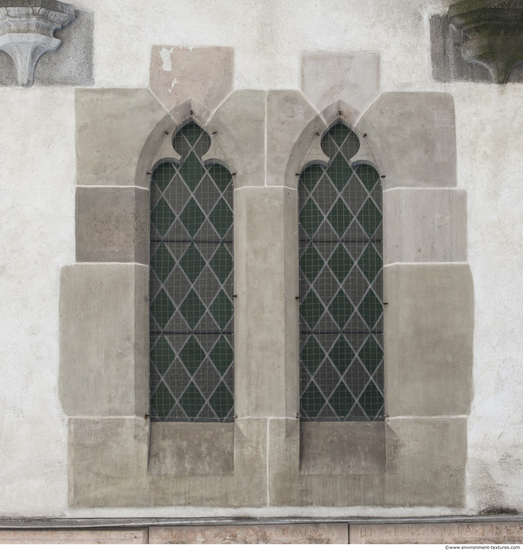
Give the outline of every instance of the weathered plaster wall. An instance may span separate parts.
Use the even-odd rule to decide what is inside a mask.
[[[219,45],[235,48],[236,88],[250,89],[299,89],[301,52],[319,50],[340,51],[373,50],[381,53],[381,91],[434,91],[452,93],[457,111],[458,188],[468,191],[468,255],[475,286],[474,402],[469,420],[468,507],[458,512],[476,512],[490,505],[523,509],[523,477],[521,463],[523,376],[518,368],[523,347],[519,329],[523,323],[522,272],[523,203],[521,143],[523,131],[521,85],[496,86],[487,84],[437,83],[431,79],[429,16],[444,12],[449,3],[443,0],[325,0],[235,0],[148,1],[130,0],[76,0],[75,7],[94,12],[94,75],[96,87],[147,88],[152,44],[188,46]],[[144,516],[149,515],[227,515],[226,509],[97,509],[67,510],[67,422],[58,399],[58,296],[60,267],[74,263],[75,122],[73,88],[34,87],[26,90],[4,88],[0,90],[0,290],[3,305],[0,338],[0,515]],[[451,513],[459,511],[417,508],[382,510],[369,507],[353,509],[256,509],[256,515],[394,515]]]

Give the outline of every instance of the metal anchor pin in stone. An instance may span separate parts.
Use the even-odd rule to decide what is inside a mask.
[[[23,86],[29,86],[33,85],[35,67],[40,57],[45,53],[56,49],[61,45],[61,41],[54,37],[54,32],[72,22],[75,18],[75,10],[73,5],[60,2],[56,0],[0,0],[0,49],[10,56],[15,65],[18,85]]]

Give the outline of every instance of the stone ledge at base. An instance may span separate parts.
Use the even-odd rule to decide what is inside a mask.
[[[256,544],[264,543],[299,544],[467,544],[475,543],[488,544],[523,543],[523,517],[518,516],[470,516],[422,518],[279,518],[101,518],[4,519],[0,523],[0,544],[29,543],[80,544],[84,543],[192,544],[222,544],[233,543]]]
[[[148,544],[148,528],[142,528],[140,529],[60,529],[0,530],[0,544]]]
[[[325,524],[304,524],[270,525],[219,526],[205,527],[192,526],[188,527],[151,527],[149,531],[149,540],[151,544],[263,544],[269,543],[274,544],[348,544],[348,524]]]
[[[350,526],[350,544],[358,544],[466,544],[475,543],[488,544],[517,543],[523,542],[523,522],[482,522],[480,523],[433,523],[405,524],[355,525]]]

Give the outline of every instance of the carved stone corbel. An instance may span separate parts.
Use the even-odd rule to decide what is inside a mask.
[[[464,37],[469,38],[462,44],[462,52],[466,59],[479,62],[487,67],[497,83],[502,84],[506,83],[513,68],[518,64],[523,62],[523,8],[521,0],[463,0],[450,6],[448,14],[450,23],[460,31]]]
[[[48,51],[55,50],[61,45],[61,41],[54,37],[54,32],[73,21],[75,17],[75,10],[73,5],[60,2],[56,0],[0,0],[0,49],[8,54],[13,61],[16,69],[18,85],[23,86],[31,86],[34,78],[34,72],[38,59]]]

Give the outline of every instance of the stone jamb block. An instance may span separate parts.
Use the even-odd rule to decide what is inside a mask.
[[[234,49],[230,47],[200,47],[190,48],[171,46],[153,46],[151,56],[150,81],[150,89],[169,112],[177,106],[190,99],[202,104],[211,112],[219,106],[234,89]]]
[[[388,92],[382,94],[362,116],[357,126],[360,134],[364,135],[370,149],[384,179],[384,190],[396,187],[455,187],[457,183],[456,166],[456,140],[454,102],[451,95],[443,93],[421,92]]]
[[[229,170],[236,175],[235,180],[235,189],[246,186],[264,186],[266,182],[265,146],[266,134],[266,124],[267,92],[256,90],[236,90],[227,99],[217,110],[207,125],[207,131],[212,135],[217,147],[223,152],[223,158],[227,159]],[[210,155],[206,155],[207,160]]]
[[[149,373],[148,338],[148,267],[134,264],[79,264],[62,268],[60,299],[60,371],[59,384],[61,401],[65,412],[70,416],[102,416],[131,415],[144,416],[148,411],[148,383]]]
[[[78,187],[76,193],[76,258],[78,262],[134,262],[146,265],[149,263],[149,191],[139,188],[97,187]]]
[[[235,190],[235,308],[235,411],[238,417],[296,417],[299,405],[297,388],[299,384],[298,349],[299,312],[296,297],[298,293],[298,248],[297,191],[281,187],[249,188]]]
[[[308,52],[303,54],[302,61],[302,90],[305,95],[318,110],[322,111],[337,101],[342,100],[351,105],[351,109],[345,115],[351,124],[355,124],[361,114],[370,106],[380,93],[380,60],[379,53],[370,51],[337,53],[333,52]]]
[[[267,98],[267,131],[266,186],[280,186],[285,185],[286,170],[293,147],[307,126],[318,114],[317,110],[312,107],[301,93],[292,91],[269,91]],[[324,153],[320,157],[325,158]]]
[[[384,265],[402,262],[465,262],[467,258],[467,195],[465,191],[450,188],[444,189],[395,188],[387,190],[383,193],[384,245]]]
[[[472,395],[474,304],[472,276],[468,264],[424,264],[396,264],[384,268],[384,300],[388,304],[385,310],[385,380],[386,410],[390,417],[409,416],[465,415],[469,413]]]
[[[72,22],[75,17],[75,10],[73,5],[60,2],[56,0],[0,0],[0,49],[10,56],[15,66],[19,86],[32,86],[35,68],[39,58],[45,53],[56,49],[61,45],[61,41],[54,37],[54,32]]]
[[[138,89],[77,89],[76,94],[76,142],[77,164],[77,184],[81,186],[134,186],[143,183],[135,180],[140,155],[151,133],[168,112],[148,90]]]

